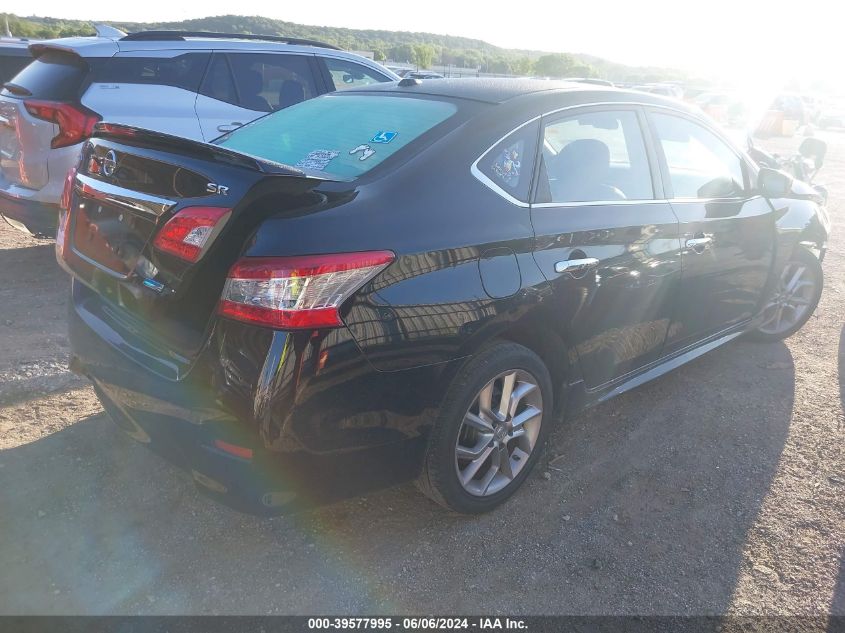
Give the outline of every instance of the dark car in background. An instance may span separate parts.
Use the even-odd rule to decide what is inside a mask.
[[[445,79],[370,86],[319,97],[264,117],[209,144],[108,123],[99,123],[66,183],[57,247],[60,263],[73,275],[69,330],[73,369],[89,377],[106,410],[130,435],[186,467],[203,490],[246,511],[269,513],[415,479],[428,496],[454,510],[470,513],[490,510],[508,498],[527,478],[558,419],[625,392],[744,334],[771,342],[793,334],[810,317],[820,297],[829,221],[819,199],[780,172],[759,168],[691,107],[650,94],[547,81]]]
[[[414,71],[410,71],[404,74],[402,78],[419,79],[441,79],[445,76],[441,74],[434,71],[426,70],[416,70]]]

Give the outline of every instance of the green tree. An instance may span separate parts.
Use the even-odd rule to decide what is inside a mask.
[[[541,56],[537,61],[535,67],[535,71],[538,75],[559,78],[573,75],[573,69],[583,66],[570,55],[566,54],[551,54]]]
[[[483,57],[480,51],[473,49],[463,50],[462,57],[462,61],[461,65],[468,68],[479,68],[482,63]]]
[[[413,45],[413,52],[411,60],[417,67],[419,69],[429,68],[434,60],[435,52],[434,48],[428,44],[417,44]]]
[[[498,57],[489,59],[487,71],[491,73],[502,74],[510,74],[512,70],[510,62],[505,57]]]
[[[414,55],[414,47],[410,44],[404,43],[393,47],[389,51],[391,59],[396,62],[409,63],[411,62]]]
[[[512,70],[515,74],[527,76],[533,74],[534,68],[534,63],[528,56],[523,56],[514,60],[511,64]]]

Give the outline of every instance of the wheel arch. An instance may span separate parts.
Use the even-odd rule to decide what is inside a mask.
[[[554,417],[558,420],[562,417],[567,399],[568,386],[573,377],[573,368],[577,366],[577,362],[565,342],[556,331],[552,328],[534,321],[527,324],[520,323],[498,334],[497,340],[509,341],[522,345],[538,355],[548,369],[552,381],[554,404]]]

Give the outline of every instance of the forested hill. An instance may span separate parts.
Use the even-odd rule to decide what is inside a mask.
[[[683,72],[671,69],[629,66],[589,55],[500,48],[481,40],[456,36],[416,32],[356,29],[305,25],[257,16],[224,15],[172,22],[129,23],[107,22],[128,32],[153,29],[169,29],[279,35],[320,40],[350,50],[373,51],[378,61],[391,60],[427,67],[433,64],[478,68],[486,72],[546,76],[596,76],[618,81],[644,82],[687,78]],[[14,36],[50,38],[93,33],[92,23],[44,17],[22,17],[5,13]]]

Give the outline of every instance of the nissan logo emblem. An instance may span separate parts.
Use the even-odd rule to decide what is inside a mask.
[[[115,152],[110,149],[103,159],[101,167],[103,175],[110,177],[115,173],[117,165],[117,158]]]

